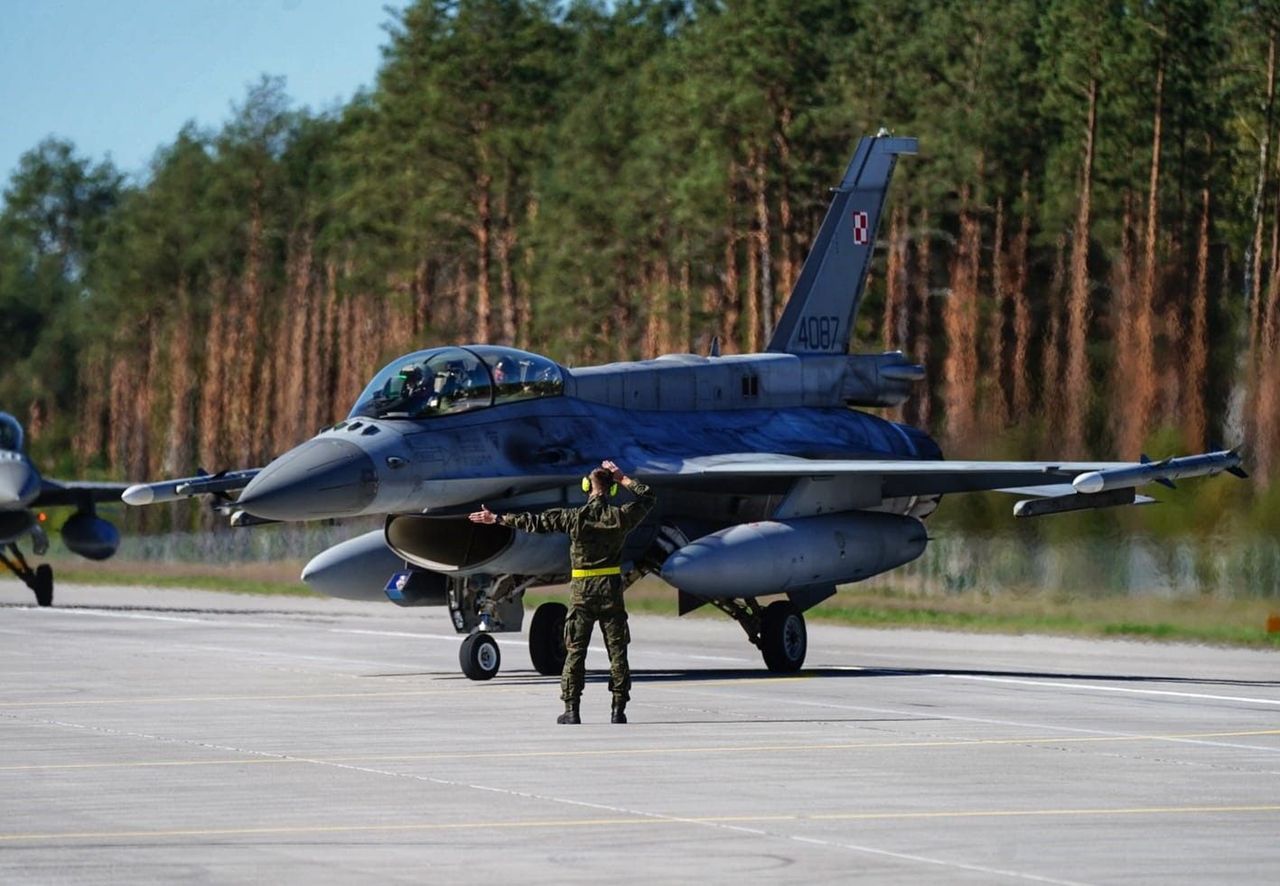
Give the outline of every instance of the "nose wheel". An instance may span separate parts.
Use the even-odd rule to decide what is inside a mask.
[[[495,639],[486,632],[476,632],[467,636],[462,642],[459,652],[460,665],[464,675],[473,680],[480,681],[492,679],[499,671],[501,659],[499,648]]]

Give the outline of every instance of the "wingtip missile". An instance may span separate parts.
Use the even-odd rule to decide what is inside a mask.
[[[162,498],[157,496],[157,488],[172,484],[135,484],[124,491],[121,496],[123,502],[132,506],[144,506],[156,503],[160,501],[172,501],[180,497],[174,493]]]
[[[1231,450],[1211,453],[1152,461],[1145,461],[1130,467],[1121,467],[1083,473],[1073,479],[1072,484],[1078,493],[1093,494],[1119,489],[1136,487],[1151,482],[1156,482],[1174,489],[1173,480],[1214,474],[1224,471],[1237,475],[1241,459],[1239,453]]]
[[[222,494],[244,488],[260,469],[251,469],[212,475],[202,472],[196,476],[150,483],[136,484],[125,490],[121,497],[124,502],[132,506],[144,506],[175,501],[201,494]]]

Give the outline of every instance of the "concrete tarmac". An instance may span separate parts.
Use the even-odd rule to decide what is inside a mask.
[[[726,619],[633,618],[631,724],[608,724],[607,660],[596,636],[580,727],[557,726],[558,682],[532,671],[524,635],[500,635],[503,669],[491,683],[471,683],[457,669],[458,642],[443,611],[335,601],[134,588],[59,587],[54,609],[38,610],[18,583],[0,580],[0,883],[689,883],[1271,883],[1280,882],[1280,655],[1273,652],[1127,642],[810,626],[808,668],[796,677],[770,677],[736,625]]]

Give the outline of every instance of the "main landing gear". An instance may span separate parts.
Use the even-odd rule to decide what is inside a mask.
[[[41,564],[33,568],[25,558],[16,544],[11,543],[7,547],[12,555],[12,559],[0,550],[0,561],[34,592],[38,607],[48,607],[52,605],[54,583],[52,567],[47,564]]]
[[[558,676],[562,673],[566,657],[565,638],[565,623],[568,611],[564,604],[556,602],[545,602],[536,609],[531,622],[529,632],[529,651],[532,662],[539,674],[546,676]]]
[[[708,601],[738,622],[743,628],[751,642],[759,648],[769,671],[777,673],[795,673],[802,667],[807,651],[807,629],[802,611],[791,600],[779,600],[762,607],[755,598]]]

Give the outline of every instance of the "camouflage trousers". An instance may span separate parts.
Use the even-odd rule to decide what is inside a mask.
[[[572,586],[571,606],[565,622],[565,640],[566,656],[561,682],[562,700],[570,703],[577,702],[581,696],[585,680],[585,660],[594,624],[598,621],[610,659],[610,673],[609,688],[615,701],[626,702],[629,698],[631,681],[626,649],[630,638],[622,592],[622,583],[619,575],[575,581]]]

